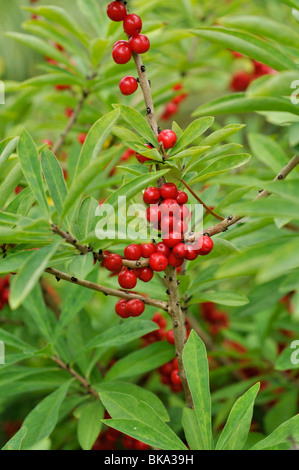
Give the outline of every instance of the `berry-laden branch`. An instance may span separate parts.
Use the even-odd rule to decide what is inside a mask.
[[[88,380],[80,375],[73,369],[67,364],[62,361],[59,357],[55,355],[55,356],[50,359],[55,362],[60,368],[67,372],[74,378],[86,389],[87,393],[91,394],[92,396],[98,400],[99,400],[99,394],[92,387]]]
[[[209,228],[204,230],[204,233],[211,237],[226,231],[231,226],[235,224],[246,216],[229,216],[220,223]],[[299,163],[299,158],[296,154],[289,162],[280,172],[273,181],[280,181],[286,178],[296,167]],[[185,238],[186,241],[192,243],[203,235],[199,232],[191,235]],[[268,191],[264,190],[259,193],[256,199],[260,199],[264,197],[268,197],[270,194]]]
[[[159,300],[148,298],[144,296],[126,291],[117,290],[113,289],[88,281],[79,279],[73,276],[69,276],[69,275],[53,268],[47,268],[46,271],[49,274],[56,277],[57,280],[64,280],[73,284],[79,285],[86,288],[102,293],[107,296],[113,296],[130,301],[139,300],[142,304],[146,304],[165,311],[168,312],[168,304],[165,302]]]

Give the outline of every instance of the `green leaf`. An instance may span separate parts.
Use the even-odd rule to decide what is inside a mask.
[[[11,290],[9,302],[10,302],[10,306],[13,310],[19,307],[38,281],[43,272],[48,266],[49,262],[61,243],[60,240],[46,247],[33,251],[31,256],[28,258],[18,274],[13,279],[11,285]]]
[[[135,351],[124,357],[118,361],[110,368],[105,377],[105,381],[137,376],[158,368],[168,362],[173,358],[173,347],[165,342],[157,342],[159,343],[154,343],[140,350]]]
[[[88,196],[83,200],[79,210],[78,221],[78,228],[82,237],[81,241],[85,241],[90,233],[95,230],[96,222],[95,218],[96,210],[99,206],[99,202],[95,198]]]
[[[0,189],[0,210],[2,210],[10,197],[13,194],[14,190],[22,178],[23,174],[21,167],[21,166],[18,162],[11,170],[5,179],[1,184]]]
[[[3,329],[0,329],[0,341],[1,341],[8,346],[12,346],[12,347],[22,351],[28,351],[32,354],[35,350],[35,348],[29,344],[20,339],[11,333]]]
[[[157,146],[157,140],[153,132],[146,119],[136,110],[127,106],[116,104],[112,106],[121,112],[122,117],[143,137],[150,143],[155,146]]]
[[[285,348],[280,355],[277,360],[275,364],[275,369],[280,371],[289,370],[294,370],[299,369],[299,342],[295,340],[295,341],[290,344],[290,346]]]
[[[29,448],[51,434],[55,428],[58,420],[60,408],[66,396],[68,390],[72,381],[68,381],[57,390],[41,401],[30,413],[25,419],[22,427],[27,428],[27,434],[24,439],[22,447],[24,450]]]
[[[91,42],[90,49],[91,60],[93,67],[97,67],[101,61],[102,58],[109,43],[109,41],[100,38],[96,38]]]
[[[244,165],[250,160],[251,156],[247,154],[235,154],[222,157],[213,162],[208,165],[204,165],[204,162],[200,162],[191,170],[195,170],[198,172],[197,176],[188,183],[192,185],[209,178],[218,174],[224,173],[233,169]]]
[[[93,125],[88,134],[82,148],[77,164],[75,174],[75,180],[80,177],[82,171],[86,170],[89,164],[95,160],[98,156],[117,119],[119,115],[119,111],[115,110],[103,116]]]
[[[182,423],[187,441],[190,448],[190,450],[202,450],[202,443],[200,437],[200,432],[198,423],[195,411],[189,408],[184,408],[183,413],[182,419]]]
[[[295,415],[297,410],[298,390],[294,389],[293,390],[287,391],[279,398],[278,402],[273,405],[266,414],[264,420],[264,424],[267,435],[275,430],[279,426],[289,419],[290,419]]]
[[[224,127],[212,133],[201,141],[201,145],[206,146],[214,146],[219,143],[227,139],[241,130],[246,126],[243,124],[232,124]]]
[[[272,39],[279,44],[283,44],[297,48],[299,47],[299,35],[289,24],[287,25],[278,22],[266,17],[263,15],[259,16],[249,15],[235,15],[221,18],[221,24],[227,27],[232,27],[260,36],[264,36]]]
[[[206,349],[204,344],[202,341],[193,330],[191,333],[183,351],[183,362],[187,377],[189,387],[193,400],[194,406],[199,428],[199,435],[198,440],[200,441],[201,449],[212,450],[213,446],[213,441],[211,423],[211,399],[209,387],[209,373]]]
[[[144,402],[154,409],[158,416],[165,422],[169,421],[169,416],[167,411],[161,400],[153,393],[150,391],[137,385],[125,382],[117,381],[113,381],[111,382],[107,382],[96,385],[94,387],[99,393],[104,392],[119,392],[120,390],[124,394],[133,396],[136,399]]]
[[[90,23],[98,33],[100,35],[104,34],[103,33],[103,15],[96,0],[79,0],[78,3],[80,10],[89,21]]]
[[[259,442],[253,446],[250,450],[279,450],[282,445],[288,444],[288,448],[291,447],[292,441],[298,444],[299,442],[299,414],[298,414],[292,418],[281,425],[269,436]],[[282,450],[286,450],[284,446]]]
[[[52,200],[53,200],[57,213],[61,215],[63,210],[64,201],[67,195],[67,189],[66,184],[64,178],[62,169],[55,155],[48,149],[44,149],[42,153],[42,167]]]
[[[18,147],[18,152],[21,165],[24,175],[31,189],[35,196],[37,201],[47,216],[49,212],[46,196],[43,187],[42,175],[41,170],[41,166],[37,150],[32,138],[26,130],[23,130],[20,137]]]
[[[68,73],[53,73],[49,74],[43,75],[31,78],[21,83],[19,87],[21,89],[29,87],[36,87],[40,88],[51,85],[77,85],[81,87],[83,86],[84,82],[81,78],[75,76]]]
[[[0,171],[2,167],[8,159],[16,149],[18,142],[19,138],[17,137],[11,140],[10,138],[5,140],[6,141],[1,142],[1,144],[5,146],[1,153],[0,154]]]
[[[53,338],[53,333],[47,310],[44,301],[40,285],[36,284],[30,293],[29,293],[24,301],[24,307],[29,315],[30,315],[36,324],[40,332],[44,338],[51,342]]]
[[[262,78],[253,81],[250,86],[247,90],[247,95],[252,98],[260,96],[266,96],[270,97],[274,96],[278,97],[283,96],[288,96],[292,91],[291,84],[298,79],[298,75],[297,71],[284,71],[274,75],[263,76]]]
[[[251,58],[263,63],[274,69],[279,71],[292,69],[296,69],[296,64],[285,54],[281,52],[281,50],[266,42],[254,35],[235,30],[219,27],[209,27],[191,31],[195,35],[221,45],[227,48],[244,54]]]
[[[274,279],[280,277],[286,273],[299,266],[298,240],[295,239],[288,242],[273,251],[271,257],[262,265],[257,277],[258,282],[266,282]]]
[[[248,434],[250,429],[253,412],[254,403],[260,387],[260,383],[257,383],[241,397],[235,403],[231,411],[226,424],[219,438],[216,446],[216,450],[242,450],[247,440]]]
[[[2,449],[3,450],[21,450],[22,444],[27,434],[27,428],[24,426],[22,426],[22,427],[6,444]]]
[[[120,324],[113,326],[94,338],[86,345],[85,350],[101,347],[107,348],[120,346],[124,344],[128,343],[145,335],[153,331],[158,329],[156,324],[152,321],[137,319],[128,319],[128,320]]]
[[[108,412],[112,416],[112,420],[103,420],[103,422],[109,426],[119,430],[154,447],[170,450],[186,450],[185,446],[172,430],[163,422],[153,409],[146,403],[126,394],[115,392],[105,393],[100,391],[100,398]]]
[[[191,304],[197,303],[208,302],[213,302],[217,303],[221,305],[234,306],[240,306],[248,304],[249,302],[248,298],[243,294],[239,292],[231,291],[217,291],[215,292],[204,292],[200,293],[197,297],[191,300]]]
[[[181,151],[190,145],[202,135],[205,131],[211,127],[214,121],[214,117],[204,117],[196,120],[191,123],[178,140],[170,155],[175,154]]]
[[[255,157],[264,163],[268,167],[272,170],[275,175],[280,172],[281,168],[288,162],[288,158],[286,154],[279,144],[270,137],[262,134],[253,133],[255,134],[249,134],[248,138],[251,150]]]
[[[280,0],[287,5],[296,9],[299,9],[299,0]]]
[[[104,415],[104,409],[101,403],[98,401],[85,406],[83,408],[80,414],[77,430],[78,439],[79,443],[83,450],[90,450],[99,436],[102,426],[102,419]]]

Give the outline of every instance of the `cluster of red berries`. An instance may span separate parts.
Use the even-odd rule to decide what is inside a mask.
[[[128,14],[127,9],[122,0],[117,0],[110,3],[107,8],[107,15],[112,21],[119,22],[123,21],[123,28],[129,39],[130,40],[119,40],[114,45],[112,55],[114,61],[118,64],[125,64],[129,62],[133,54],[133,53],[140,54],[146,53],[150,47],[150,42],[147,36],[140,34],[142,29],[142,20],[137,14]],[[126,76],[120,81],[119,86],[121,93],[125,95],[131,95],[138,89],[138,81],[132,76]]]
[[[127,450],[149,450],[150,446],[142,442],[120,432],[112,428],[108,428],[100,433],[92,449],[93,450],[117,450],[123,448]],[[111,417],[106,410],[105,415],[105,419],[111,419]]]
[[[165,108],[161,117],[162,120],[168,120],[179,111],[179,105],[188,97],[188,93],[184,92],[182,92],[183,87],[183,83],[177,83],[177,84],[173,86],[173,90],[176,91],[180,92],[180,93],[173,97],[171,101],[170,102],[166,104]]]
[[[8,304],[10,290],[9,288],[10,282],[10,278],[8,274],[6,277],[2,278],[0,278],[0,310],[5,306],[3,305]]]
[[[253,67],[253,71],[251,73],[246,71],[239,71],[234,74],[231,81],[230,86],[231,89],[236,92],[241,92],[245,91],[250,86],[251,82],[262,76],[277,73],[276,71],[268,66],[257,61],[251,59]],[[237,52],[232,51],[233,55],[237,59],[244,57],[243,55]]]
[[[219,310],[213,302],[206,302],[201,304],[202,314],[204,319],[209,325],[209,330],[212,335],[216,335],[223,329],[227,329],[229,326],[229,317],[227,313]]]

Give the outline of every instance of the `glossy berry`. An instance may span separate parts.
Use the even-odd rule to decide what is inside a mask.
[[[132,76],[127,76],[120,80],[119,87],[122,94],[128,96],[134,93],[138,88],[138,83],[136,79]]]
[[[176,220],[174,225],[174,229],[179,232],[183,234],[187,233],[188,231],[188,226],[187,222],[186,222],[182,220]]]
[[[185,260],[181,258],[181,259],[178,258],[171,252],[168,258],[169,265],[173,267],[177,268],[183,265],[184,261]]]
[[[174,345],[175,343],[174,335],[173,330],[169,330],[166,334],[166,339],[170,344]]]
[[[137,277],[135,273],[131,271],[125,269],[121,271],[121,272],[118,276],[118,281],[120,286],[125,289],[132,289],[136,287],[137,281]]]
[[[129,43],[132,50],[134,52],[138,54],[142,54],[147,52],[150,48],[150,42],[147,36],[140,34],[136,35],[138,36],[134,36],[130,38]]]
[[[140,245],[142,256],[144,258],[149,258],[151,254],[155,253],[156,249],[155,245],[152,243],[145,243]]]
[[[159,253],[163,254],[164,256],[168,257],[170,253],[170,248],[166,246],[163,242],[161,242],[156,245],[156,252]]]
[[[141,33],[142,27],[142,21],[140,17],[138,15],[134,14],[130,14],[125,17],[123,24],[125,33],[129,36],[136,36]]]
[[[161,328],[165,328],[167,325],[167,320],[158,312],[156,313],[155,313],[152,319],[153,322],[157,323],[157,325]]]
[[[122,299],[118,301],[115,306],[115,310],[116,314],[122,318],[127,318],[131,315],[130,314],[127,309],[127,300],[123,299]]]
[[[203,236],[198,239],[197,244],[199,244],[200,249],[197,249],[197,253],[202,256],[208,255],[212,250],[214,245],[212,239],[208,236]]]
[[[124,251],[124,255],[127,260],[131,260],[136,261],[140,260],[140,259],[142,255],[142,251],[140,246],[136,244],[131,244],[126,247]]]
[[[162,220],[161,221],[161,228],[163,232],[163,234],[169,234],[169,232],[173,231],[174,223],[174,217],[172,216],[163,216]]]
[[[143,196],[143,200],[145,204],[156,204],[159,202],[160,198],[160,191],[158,188],[154,187],[148,187],[144,192]]]
[[[129,48],[130,48],[129,43],[128,41],[124,40],[119,40],[115,42],[113,46],[113,49],[121,45],[125,46]]]
[[[160,206],[161,212],[161,214],[165,215],[171,215],[179,218],[181,210],[179,205],[177,204],[176,199],[165,199]]]
[[[127,10],[124,4],[120,1],[113,1],[108,5],[107,10],[107,14],[109,18],[113,21],[118,22],[123,21],[127,15]]]
[[[197,259],[198,255],[197,251],[194,249],[194,245],[190,244],[186,244],[186,252],[185,259],[191,261]]]
[[[158,142],[161,146],[162,143],[165,149],[170,149],[174,147],[177,141],[177,137],[175,133],[171,130],[168,129],[161,132],[158,137]]]
[[[155,204],[147,208],[146,214],[148,222],[152,223],[153,224],[157,224],[160,220],[161,222],[161,210],[159,205]]]
[[[151,159],[142,155],[141,155],[138,153],[136,153],[136,157],[139,163],[144,164],[146,160],[147,161],[151,161]]]
[[[252,77],[248,72],[244,71],[240,71],[236,73],[235,74],[231,80],[230,87],[231,89],[236,92],[241,92],[246,90],[250,84],[252,80]]]
[[[122,268],[122,259],[120,255],[116,254],[110,254],[106,256],[104,262],[104,266],[108,271],[115,272],[119,272]]]
[[[168,264],[168,260],[166,256],[161,253],[157,253],[152,254],[149,259],[149,264],[153,271],[155,271],[159,272],[163,271],[167,268]]]
[[[139,276],[138,276],[141,281],[146,283],[151,281],[153,277],[154,274],[152,269],[149,267],[139,268]]]
[[[172,252],[174,256],[178,258],[179,259],[184,259],[186,255],[187,252],[186,247],[184,243],[179,243],[174,247]]]
[[[176,385],[180,385],[182,383],[181,380],[180,376],[179,375],[179,370],[174,370],[171,374],[171,382]]]
[[[163,199],[177,199],[178,194],[178,190],[175,184],[173,183],[166,183],[162,185],[160,192]]]
[[[183,220],[187,219],[189,217],[190,213],[188,207],[185,205],[181,205],[180,208],[180,219]]]
[[[78,142],[82,145],[84,144],[87,137],[87,134],[85,133],[80,133],[78,136]]]
[[[128,301],[126,306],[126,310],[129,312],[130,316],[137,317],[141,315],[144,311],[145,310],[145,306],[143,302],[141,300],[137,299],[133,299],[133,300]]]
[[[178,204],[182,205],[187,203],[188,201],[188,195],[183,191],[178,191],[177,197],[176,199],[178,203]]]
[[[132,56],[132,52],[129,46],[122,44],[118,45],[113,48],[112,56],[114,61],[118,64],[125,64],[129,62]]]
[[[164,244],[170,248],[174,248],[176,245],[182,241],[182,237],[181,233],[177,232],[174,231],[169,233],[166,238],[163,239]]]

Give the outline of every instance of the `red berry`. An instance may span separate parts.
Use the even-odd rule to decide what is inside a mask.
[[[170,248],[169,248],[162,242],[161,242],[156,245],[156,252],[160,253],[166,256],[167,257],[169,256],[170,252]]]
[[[168,258],[169,265],[173,267],[177,268],[183,265],[184,261],[184,259],[180,259],[178,258],[171,252]]]
[[[174,370],[171,375],[171,379],[172,383],[176,385],[180,385],[182,383],[181,380],[180,376],[179,375],[179,370]]]
[[[176,96],[172,99],[172,103],[176,105],[177,106],[181,103],[188,97],[188,93],[184,93]]]
[[[118,276],[118,281],[120,286],[125,289],[132,289],[136,287],[137,281],[137,277],[135,273],[126,269],[125,269],[121,271],[121,272]]]
[[[194,245],[190,244],[186,244],[186,252],[185,259],[190,261],[195,260],[198,256],[198,254],[196,250],[194,249]]]
[[[138,440],[136,440],[135,443],[135,449],[138,450],[149,450],[150,448],[150,446]]]
[[[173,115],[177,113],[179,109],[176,103],[171,102],[166,105],[164,112],[162,116],[162,119],[166,120],[170,118]]]
[[[161,197],[164,199],[176,199],[178,195],[178,191],[177,186],[173,183],[166,183],[162,185],[161,190]]]
[[[147,52],[150,48],[150,42],[147,36],[140,34],[136,35],[138,36],[134,36],[130,38],[129,43],[132,50],[134,52],[138,54],[142,54]]]
[[[161,211],[162,215],[170,215],[179,218],[180,216],[181,211],[180,207],[176,201],[176,199],[165,199],[160,206]]]
[[[172,363],[173,369],[179,369],[178,363],[178,359],[176,358],[175,358]]]
[[[174,225],[174,229],[179,232],[183,234],[187,233],[188,231],[188,226],[187,222],[186,222],[182,220],[176,220]]]
[[[164,233],[165,234],[169,234],[169,232],[173,231],[174,223],[174,217],[172,216],[163,216],[162,220],[161,221],[161,228]]]
[[[177,232],[173,231],[175,232],[170,232],[167,237],[163,239],[164,244],[170,248],[172,248],[182,241],[182,237],[181,233]]]
[[[118,301],[115,306],[115,310],[116,314],[122,318],[128,318],[130,315],[127,309],[127,300],[123,299],[122,299]]]
[[[132,76],[126,76],[120,81],[119,86],[120,90],[122,94],[127,96],[133,94],[138,88],[138,83],[136,79]]]
[[[252,74],[251,76],[248,72],[242,71],[235,73],[231,81],[230,86],[233,91],[237,92],[241,92],[246,90],[250,84],[252,80]]]
[[[154,187],[148,187],[144,192],[143,196],[143,200],[145,204],[155,204],[159,202],[160,198],[160,191],[158,188]]]
[[[214,245],[212,239],[208,236],[201,236],[196,243],[196,246],[199,246],[199,248],[197,248],[197,253],[202,256],[208,255],[212,250]]]
[[[174,345],[175,343],[174,335],[173,330],[169,330],[166,334],[166,339],[169,343]]]
[[[141,315],[144,311],[145,310],[145,306],[143,302],[141,300],[137,299],[133,299],[133,300],[128,301],[126,307],[127,310],[130,314],[130,316],[137,317]]]
[[[184,259],[186,255],[187,249],[186,251],[186,247],[184,243],[179,243],[174,247],[172,252],[174,256],[178,258],[179,259]]]
[[[113,49],[112,56],[114,61],[118,64],[125,64],[129,62],[132,56],[132,52],[129,46],[120,44],[120,45],[115,46]]]
[[[178,194],[176,199],[178,203],[178,204],[183,205],[181,204],[186,204],[188,201],[188,195],[183,191],[178,191]]]
[[[128,149],[122,154],[121,159],[122,161],[126,161],[130,159],[134,154],[135,156],[135,151],[129,148],[130,149]]]
[[[156,250],[156,248],[154,244],[152,243],[145,243],[140,245],[142,256],[144,258],[149,258],[151,254],[153,254]]]
[[[51,147],[53,146],[53,142],[52,141],[47,139],[43,139],[42,142],[42,143],[47,145],[47,146]]]
[[[173,367],[171,362],[169,362],[165,364],[159,368],[159,372],[166,376],[169,375],[167,376],[171,375],[172,371],[173,371]]]
[[[146,283],[151,281],[153,277],[154,274],[152,269],[149,267],[139,268],[139,278],[141,281]]]
[[[119,40],[115,42],[113,46],[113,49],[118,46],[123,45],[130,48],[129,42],[125,40]]]
[[[180,208],[180,219],[183,220],[187,219],[189,217],[190,213],[188,207],[185,205],[181,205]]]
[[[165,328],[167,325],[167,320],[158,312],[156,313],[155,313],[152,319],[153,322],[157,323],[157,325],[161,328]]]
[[[136,261],[140,260],[140,259],[142,255],[142,251],[140,246],[136,244],[131,244],[126,247],[124,251],[124,255],[127,260],[131,260]]]
[[[78,142],[82,145],[84,144],[87,137],[87,134],[85,133],[80,133],[78,136]]]
[[[123,21],[127,15],[127,10],[124,4],[120,1],[113,1],[108,5],[107,10],[107,14],[109,18],[113,21],[118,22]]]
[[[149,222],[153,224],[158,224],[159,221],[161,221],[161,210],[159,205],[155,204],[147,208],[147,209],[146,213],[148,222]]]
[[[150,267],[155,271],[159,272],[163,271],[167,268],[168,264],[168,260],[166,256],[161,253],[156,253],[158,252],[154,253],[150,256],[149,261]]]
[[[158,137],[158,143],[163,145],[165,149],[170,149],[174,147],[177,141],[177,137],[175,133],[171,130],[168,129],[161,132]]]
[[[139,163],[144,164],[146,160],[147,161],[151,161],[151,159],[147,157],[143,156],[138,153],[136,153],[136,157],[139,162]]]
[[[123,22],[124,30],[128,36],[136,36],[141,32],[142,28],[142,21],[140,17],[138,15],[134,14],[130,14],[125,17],[125,18]]]
[[[122,259],[120,255],[116,254],[110,254],[106,256],[104,262],[104,267],[108,270],[112,272],[117,272],[121,270],[122,266]]]
[[[121,441],[124,448],[128,450],[130,450],[134,449],[135,444],[135,440],[132,438],[128,436],[124,436]]]

